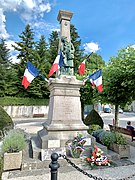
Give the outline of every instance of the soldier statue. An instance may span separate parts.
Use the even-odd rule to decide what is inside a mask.
[[[62,67],[60,71],[62,73],[60,74],[73,75],[74,73],[74,69],[73,71],[74,66],[73,63],[74,55],[74,51],[75,51],[74,47],[72,43],[67,41],[67,37],[62,36],[61,39],[61,45],[60,47],[62,54],[64,62],[64,66]]]

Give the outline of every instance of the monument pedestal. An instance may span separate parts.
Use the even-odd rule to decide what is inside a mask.
[[[58,78],[50,79],[48,89],[49,87],[50,93],[50,98],[49,107],[48,120],[43,125],[43,129],[38,132],[38,137],[41,145],[41,149],[47,149],[60,148],[65,147],[65,143],[70,139],[71,139],[79,133],[83,134],[85,137],[88,136],[87,131],[88,127],[83,123],[81,116],[81,112],[80,91],[80,87],[82,86],[82,82],[78,80],[77,80],[75,76],[71,76],[61,75],[59,79]]]

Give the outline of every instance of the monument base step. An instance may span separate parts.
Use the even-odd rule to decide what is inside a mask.
[[[27,148],[23,153],[23,159],[22,166],[21,170],[24,171],[29,170],[44,169],[49,168],[49,164],[51,163],[51,160],[49,160],[41,161],[41,157],[40,159],[41,154],[41,150],[39,142],[37,136],[33,136],[31,139],[30,143],[29,143]],[[107,157],[113,161],[120,160],[120,155],[110,150],[107,150],[106,146],[104,146],[98,143],[96,143],[97,146],[102,149]],[[85,156],[83,157],[82,155],[82,157],[77,159],[68,157],[71,161],[77,165],[82,165],[80,164],[84,163]],[[64,167],[69,165],[65,159],[62,158],[57,161],[59,162],[61,167]],[[91,148],[92,150],[93,148],[93,144]]]

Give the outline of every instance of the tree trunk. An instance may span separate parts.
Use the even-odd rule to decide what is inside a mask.
[[[114,123],[115,121],[114,125],[117,126],[118,126],[118,113],[119,105],[115,105],[115,119]]]

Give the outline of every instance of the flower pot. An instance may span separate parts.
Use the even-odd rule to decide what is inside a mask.
[[[110,144],[110,149],[119,154],[120,156],[120,158],[129,158],[130,156],[130,146],[128,145],[122,145],[114,143]]]
[[[5,171],[9,170],[13,170],[20,169],[21,168],[22,160],[22,151],[18,152],[10,153],[4,153],[4,161],[3,170]]]

